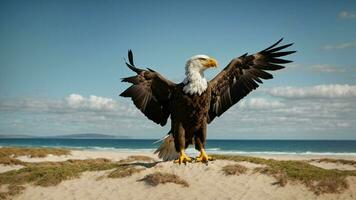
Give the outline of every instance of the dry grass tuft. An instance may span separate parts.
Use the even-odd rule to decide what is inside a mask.
[[[287,175],[285,171],[280,171],[275,174],[272,175],[276,178],[276,182],[272,184],[277,184],[282,187],[286,186],[287,182],[288,184],[288,179]]]
[[[142,168],[138,168],[134,166],[130,165],[121,165],[116,169],[110,173],[109,173],[107,177],[112,178],[121,178],[130,176],[136,173],[138,173],[146,169]]]
[[[121,163],[129,163],[139,161],[150,162],[154,161],[154,159],[148,156],[138,155],[134,155],[130,156],[125,159],[118,161]]]
[[[223,172],[224,170],[225,175],[238,175],[245,174],[247,172],[247,168],[244,166],[237,164],[233,164],[235,165],[227,165],[222,168]]]
[[[10,157],[3,156],[5,157],[0,156],[0,164],[7,165],[24,165],[25,163],[17,159]]]
[[[356,166],[356,161],[352,160],[338,159],[323,158],[321,159],[312,159],[309,161],[320,162],[318,163],[325,162],[340,164],[351,165]]]
[[[0,164],[20,164],[26,166],[18,170],[14,170],[3,173],[0,174],[0,185],[7,185],[7,191],[0,191],[0,199],[9,198],[21,192],[24,188],[24,184],[33,184],[46,187],[47,186],[54,186],[65,180],[79,177],[82,172],[89,171],[97,171],[115,169],[107,176],[111,178],[117,178],[129,176],[145,169],[139,168],[133,164],[122,164],[125,163],[130,163],[136,161],[154,161],[153,158],[146,156],[130,156],[126,159],[118,162],[113,162],[107,159],[68,160],[63,162],[45,162],[33,163],[23,162],[15,158],[19,156],[40,157],[44,157],[50,154],[59,156],[60,155],[69,155],[71,151],[66,149],[44,148],[0,148]],[[144,166],[142,163],[140,166]]]
[[[8,185],[7,187],[7,191],[3,192],[0,192],[0,199],[12,199],[10,198],[16,195],[21,193],[25,188],[24,186],[18,185]]]
[[[152,158],[152,157],[140,155],[133,155],[128,157],[129,160],[140,161],[145,161],[150,162],[155,160]]]
[[[16,157],[21,156],[38,157],[44,157],[50,154],[59,156],[62,155],[68,155],[70,154],[70,150],[65,149],[49,148],[26,148],[6,147],[2,147],[4,148],[0,148],[0,164],[9,165],[23,165],[27,164],[17,159],[16,158]]]
[[[59,184],[61,181],[77,177],[84,171],[95,171],[106,170],[114,168],[118,166],[118,164],[114,163],[107,159],[89,159],[87,160],[70,160],[62,162],[50,162],[32,163],[28,163],[27,166],[18,170],[14,170],[0,174],[0,184],[16,184],[20,185],[28,183],[34,183],[35,185],[46,186],[51,186]]]
[[[19,193],[24,188],[23,185],[30,183],[41,186],[53,186],[59,184],[61,181],[79,177],[82,172],[89,171],[94,171],[107,170],[115,168],[120,165],[107,159],[90,159],[88,160],[70,160],[62,162],[51,162],[31,163],[27,163],[25,167],[18,170],[14,170],[3,173],[0,174],[0,185],[9,185],[7,192],[0,193],[0,196],[10,196]]]
[[[50,148],[26,148],[8,147],[2,147],[4,148],[0,148],[0,157],[16,157],[20,156],[39,157],[45,157],[50,154],[58,156],[63,155],[70,155],[70,150],[66,149]]]
[[[147,175],[142,179],[138,180],[140,181],[144,181],[148,184],[152,186],[157,186],[158,184],[173,183],[182,185],[185,187],[189,187],[189,184],[183,179],[176,175],[167,173],[155,172],[155,173]]]
[[[238,162],[242,162],[244,161],[253,163],[258,164],[267,164],[265,163],[269,160],[265,159],[256,157],[247,156],[231,155],[221,155],[217,154],[215,155],[210,155],[213,157],[217,159],[225,160],[229,160]]]
[[[44,157],[50,154],[59,156],[62,155],[69,155],[71,151],[67,149],[45,148],[16,148],[12,147],[10,148],[0,148],[0,164],[8,164],[6,165],[17,164],[24,165],[25,167],[18,170],[14,170],[3,173],[0,174],[0,186],[6,185],[6,191],[0,191],[0,199],[6,199],[19,193],[23,190],[25,184],[33,184],[46,187],[47,186],[54,186],[65,180],[79,177],[82,172],[89,171],[97,171],[115,169],[107,176],[111,178],[117,178],[129,176],[145,169],[135,167],[134,164],[122,164],[125,163],[129,163],[137,161],[143,161],[145,162],[154,161],[153,158],[146,156],[130,156],[126,159],[117,162],[113,162],[107,159],[68,160],[63,162],[45,162],[33,163],[23,162],[15,158],[19,156],[40,157]],[[139,166],[145,166],[143,163]]]
[[[288,180],[300,182],[307,186],[310,190],[315,192],[315,194],[330,193],[338,193],[343,191],[348,188],[348,185],[346,179],[347,176],[356,176],[356,171],[347,171],[331,169],[325,169],[318,167],[312,165],[305,161],[280,161],[271,159],[255,158],[255,157],[232,155],[214,155],[214,157],[218,159],[231,160],[239,162],[244,161],[250,162],[258,164],[263,164],[267,166],[262,168],[255,169],[254,171],[274,176],[277,180],[277,183],[282,186],[286,184]]]
[[[286,179],[293,181],[299,181],[305,185],[316,194],[329,193],[338,193],[343,191],[348,188],[346,177],[351,174],[345,171],[337,170],[330,170],[321,168],[311,165],[306,162],[300,161],[276,161],[265,168],[265,173],[277,177],[281,172],[285,174]],[[327,185],[332,185],[332,187],[327,187]]]
[[[335,180],[332,178],[326,178],[321,181],[317,182],[312,182],[308,183],[311,185],[309,187],[313,188],[313,189],[317,195],[319,195],[323,193],[339,193],[343,191],[345,189],[349,187],[348,183],[345,181]]]

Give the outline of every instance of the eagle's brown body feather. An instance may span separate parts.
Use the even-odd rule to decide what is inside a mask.
[[[196,150],[199,150],[205,146],[205,142],[207,126],[207,121],[210,104],[211,89],[209,85],[205,92],[200,95],[194,94],[195,95],[185,94],[183,91],[184,84],[179,84],[174,90],[170,106],[171,113],[172,131],[175,141],[175,147],[177,152],[183,148],[187,148],[191,144],[195,143]]]

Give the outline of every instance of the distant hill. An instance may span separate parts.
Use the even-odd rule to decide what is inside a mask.
[[[0,134],[0,138],[33,138],[33,136],[21,134]]]
[[[130,137],[126,136],[118,136],[103,134],[88,133],[86,134],[75,134],[63,135],[59,135],[51,137],[52,138],[60,138],[77,139],[130,139]]]
[[[18,134],[7,134],[1,135],[0,133],[0,138],[50,138],[69,139],[130,139],[130,137],[128,136],[117,136],[105,134],[87,133],[85,134],[71,134],[65,135],[47,136],[34,136]]]

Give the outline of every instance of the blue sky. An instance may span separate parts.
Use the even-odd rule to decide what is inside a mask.
[[[296,2],[274,1],[193,1],[151,1],[1,1],[0,7],[0,134],[15,134],[48,135],[92,132],[119,135],[129,135],[135,138],[157,138],[162,136],[169,128],[162,128],[147,120],[133,107],[131,102],[118,96],[128,85],[120,83],[120,78],[133,74],[124,66],[123,59],[129,49],[133,49],[137,65],[155,69],[168,78],[177,82],[184,79],[184,63],[191,56],[197,54],[206,54],[216,58],[222,66],[226,65],[231,59],[246,52],[253,53],[263,49],[283,36],[286,42],[294,42],[292,49],[299,52],[289,58],[296,61],[285,70],[275,73],[275,79],[268,81],[209,127],[208,138],[297,139],[356,139],[356,108],[353,104],[356,99],[356,1],[300,1]],[[214,77],[223,67],[207,72],[208,79]]]

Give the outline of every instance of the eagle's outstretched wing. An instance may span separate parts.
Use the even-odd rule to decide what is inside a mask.
[[[272,79],[273,76],[265,71],[272,71],[284,68],[281,64],[290,63],[291,61],[278,58],[297,52],[295,51],[280,51],[292,45],[293,43],[281,46],[276,46],[282,41],[282,37],[278,42],[258,53],[251,55],[246,54],[234,59],[212,80],[208,83],[211,87],[211,102],[209,112],[209,124],[217,116],[221,115],[232,106],[248,94],[259,86],[258,83],[262,84],[263,83],[261,79]]]
[[[158,73],[148,68],[146,70],[137,68],[134,64],[133,59],[133,55],[131,50],[129,49],[128,56],[129,63],[126,62],[126,65],[133,71],[137,73],[137,75],[131,77],[123,78],[121,82],[128,82],[133,84],[119,95],[125,97],[130,97],[138,109],[140,109],[144,115],[154,122],[163,126],[165,125],[170,114],[169,106],[169,102],[171,95],[172,91],[176,84],[166,79]]]

